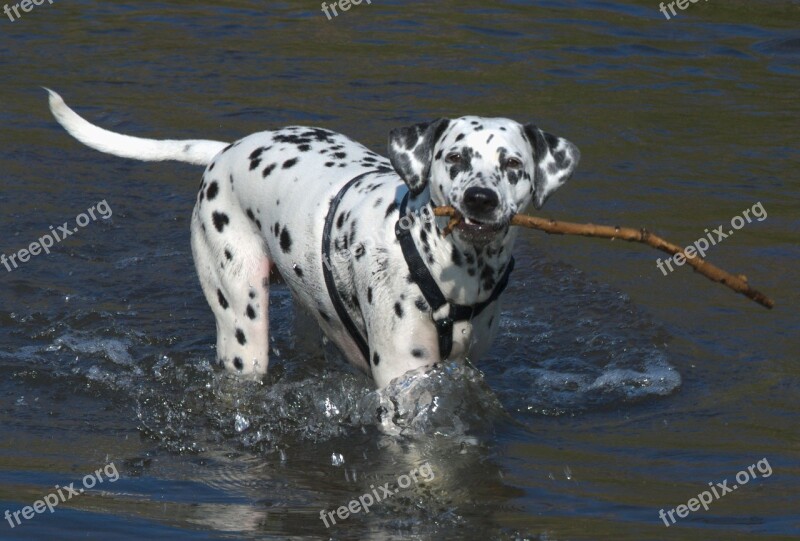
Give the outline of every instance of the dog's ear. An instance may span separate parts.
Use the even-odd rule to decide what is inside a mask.
[[[568,180],[577,166],[580,159],[580,152],[576,146],[566,139],[555,136],[543,131],[533,124],[527,124],[524,129],[533,149],[533,154],[536,168],[534,178],[534,203],[536,208],[540,209],[546,200],[551,194]]]
[[[441,118],[434,121],[391,130],[389,135],[388,154],[393,167],[409,187],[411,194],[416,195],[423,191],[428,184],[433,157],[433,152],[435,144],[449,123],[448,119]]]

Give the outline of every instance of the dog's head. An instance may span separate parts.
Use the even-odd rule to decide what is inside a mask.
[[[568,180],[578,163],[580,154],[576,146],[565,139],[554,136],[531,124],[523,125],[509,119],[472,117],[468,116],[453,120],[445,119],[391,130],[389,141],[389,156],[393,166],[415,196],[427,191],[434,205],[452,205],[464,218],[456,230],[464,240],[480,242],[506,231],[511,217],[533,202],[538,210],[552,193]]]

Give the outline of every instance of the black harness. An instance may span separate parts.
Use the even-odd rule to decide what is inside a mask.
[[[472,305],[462,305],[448,302],[444,295],[429,271],[417,249],[412,237],[410,228],[403,227],[399,219],[395,226],[395,234],[400,243],[402,251],[411,275],[412,279],[420,289],[432,311],[431,316],[437,329],[440,355],[440,359],[446,359],[451,352],[453,343],[453,327],[455,322],[468,321],[478,316],[484,309],[497,300],[507,286],[509,277],[514,268],[515,260],[511,258],[500,280],[488,298],[482,302]],[[433,316],[445,305],[450,305],[446,316],[437,319]],[[400,206],[400,218],[404,217],[408,199],[407,193]]]
[[[506,287],[515,263],[513,256],[509,261],[504,273],[489,297],[485,301],[472,305],[461,305],[448,302],[428,269],[413,240],[410,228],[402,226],[401,219],[405,217],[408,198],[407,193],[400,204],[398,221],[395,225],[395,233],[400,245],[413,282],[418,286],[431,309],[431,317],[437,329],[440,358],[445,359],[450,355],[453,343],[453,327],[456,322],[471,320],[480,314],[502,294]],[[330,262],[331,233],[338,205],[349,188],[358,181],[374,171],[368,171],[347,182],[332,201],[326,218],[322,240],[322,255],[323,275],[328,292],[337,314],[369,365],[369,350],[367,338],[362,335],[347,311],[336,287]],[[447,315],[438,319],[433,315],[449,304]]]
[[[359,331],[344,305],[338,290],[335,285],[330,258],[331,240],[331,233],[337,209],[344,195],[351,186],[361,179],[375,171],[370,171],[360,174],[346,183],[332,201],[327,214],[322,237],[322,259],[323,275],[330,299],[339,318],[365,358],[368,367],[370,363],[369,350],[366,338]]]

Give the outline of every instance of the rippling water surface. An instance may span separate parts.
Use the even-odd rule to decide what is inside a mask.
[[[14,21],[0,19],[0,183],[0,253],[11,254],[103,200],[113,212],[10,272],[0,265],[0,511],[16,511],[110,463],[120,475],[18,525],[0,516],[0,539],[143,539],[447,539],[782,540],[800,536],[799,346],[798,283],[800,212],[797,135],[800,79],[800,4],[795,1],[715,1],[692,4],[668,22],[653,2],[608,1],[376,2],[354,6],[328,22],[316,2],[46,2]],[[646,227],[685,245],[761,202],[767,212],[709,250],[709,259],[746,277],[777,300],[776,310],[766,310],[684,269],[663,277],[653,251],[636,245],[524,232],[517,245],[517,268],[506,293],[500,335],[487,358],[407,376],[381,392],[349,367],[294,308],[285,285],[273,287],[270,373],[264,382],[242,384],[214,370],[214,323],[192,268],[188,226],[200,171],[187,165],[138,163],[103,155],[72,141],[50,118],[41,84],[56,88],[80,113],[110,129],[152,137],[234,139],[255,131],[301,122],[342,131],[382,153],[388,129],[441,116],[495,115],[530,121],[577,143],[584,156],[578,172],[541,213],[557,219]],[[765,458],[772,474],[753,468],[755,479],[666,528],[658,510],[669,511]],[[427,466],[433,474],[327,529],[319,516]]]

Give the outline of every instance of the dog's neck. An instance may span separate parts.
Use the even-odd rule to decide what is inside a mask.
[[[510,261],[515,232],[509,227],[485,244],[479,245],[469,243],[462,239],[455,230],[446,236],[443,233],[449,221],[448,217],[434,217],[433,210],[437,205],[428,197],[420,196],[409,200],[407,214],[410,220],[409,229],[419,254],[442,292],[449,302],[466,305],[474,305],[489,298],[503,276]]]

